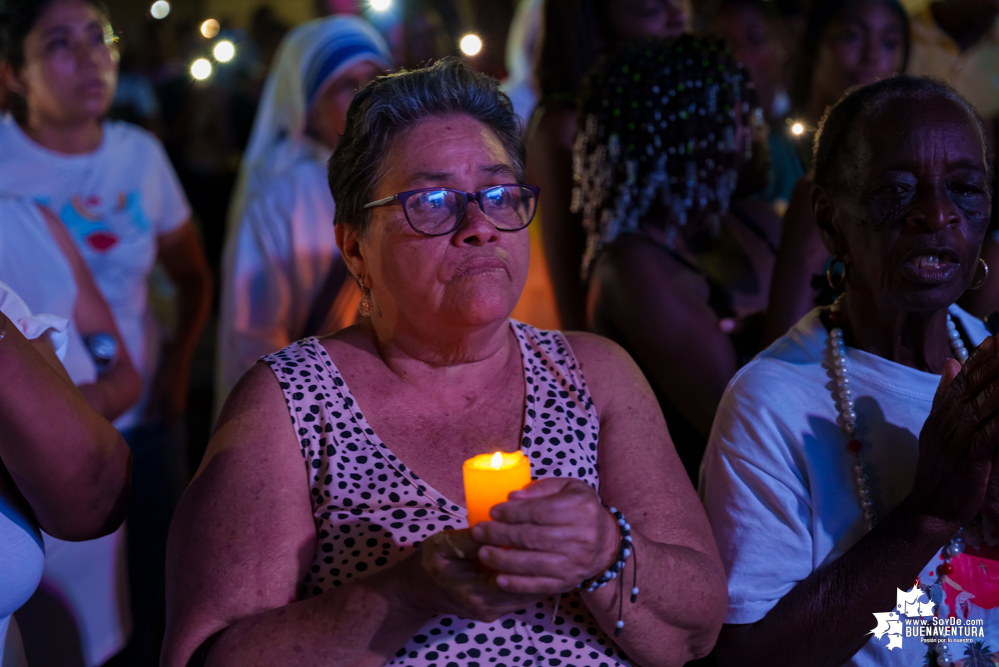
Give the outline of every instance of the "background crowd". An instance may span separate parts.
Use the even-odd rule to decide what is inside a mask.
[[[919,435],[927,413],[959,409],[934,396],[942,374],[957,406],[974,399],[992,379],[990,360],[972,353],[973,382],[943,360],[992,342],[981,322],[999,307],[999,229],[991,200],[999,123],[999,3],[995,0],[488,0],[332,0],[313,3],[314,19],[294,26],[276,5],[253,8],[245,22],[183,2],[121,7],[95,0],[0,0],[0,328],[0,364],[10,364],[0,388],[0,500],[33,537],[0,554],[0,633],[9,624],[2,665],[157,665],[166,632],[168,664],[225,655],[237,665],[263,628],[285,637],[260,606],[294,611],[298,570],[251,605],[215,610],[209,598],[242,601],[239,590],[216,585],[217,545],[197,531],[235,531],[241,517],[204,509],[239,488],[227,475],[252,477],[253,443],[301,413],[372,405],[353,424],[403,452],[410,423],[394,423],[397,402],[432,423],[433,409],[380,376],[386,322],[412,346],[517,351],[574,368],[575,359],[598,370],[569,378],[534,367],[560,420],[579,403],[601,427],[633,401],[640,426],[607,428],[599,447],[630,462],[571,475],[602,491],[599,500],[571,487],[549,492],[651,514],[696,505],[695,486],[707,511],[682,522],[638,526],[634,540],[649,572],[668,559],[676,572],[654,583],[706,582],[689,627],[648,601],[635,612],[634,633],[668,638],[673,651],[624,637],[614,660],[667,664],[708,653],[720,626],[717,577],[728,573],[730,602],[717,656],[765,658],[778,620],[805,644],[816,604],[867,609],[867,618],[837,620],[846,646],[807,646],[836,665],[857,653],[878,594],[823,598],[837,573],[814,576],[825,557],[848,559],[867,528],[864,557],[880,563],[893,558],[891,539],[913,542],[899,521],[878,523],[873,508],[940,516],[923,454],[952,436],[942,425],[916,450],[859,458],[843,479],[819,472],[832,465],[805,445],[746,455],[740,442],[779,442],[800,424],[783,419],[788,405],[815,417],[811,388],[840,387],[817,437],[858,442],[897,423]],[[871,155],[929,161],[878,137],[901,125],[920,138],[930,125],[965,128],[939,145],[983,164],[953,201],[967,219],[962,244],[910,247],[914,271],[949,271],[965,288],[917,303],[878,271],[898,258],[877,252],[884,226],[908,204],[859,192],[862,169],[891,171]],[[390,233],[366,227],[399,204],[402,229],[429,236],[454,233],[470,248],[499,233],[521,288],[497,287],[495,299],[434,302],[393,272],[394,261],[417,277],[431,250],[406,256]],[[447,179],[404,180],[401,164],[434,174],[475,151],[489,156],[502,181],[461,180],[468,228],[430,229],[419,190]],[[316,593],[343,582],[317,576],[340,523],[306,507],[304,513],[259,515],[287,532],[257,536],[289,561],[314,527]],[[913,393],[913,406],[867,427],[867,413],[851,402],[869,371]],[[959,531],[917,548],[906,578],[934,579],[924,561],[981,533],[961,533],[973,516],[992,516],[981,498],[947,514]],[[333,404],[296,393],[294,367],[327,354],[336,376],[320,393],[352,388]],[[825,330],[893,365],[852,358],[854,389],[824,371]],[[500,311],[529,326],[501,345],[504,331],[461,343],[451,306],[486,321]],[[491,129],[499,140],[476,144],[475,128],[458,131],[463,152],[433,143],[452,129],[425,119],[457,114]],[[594,613],[569,624],[609,644],[610,598],[572,599]],[[324,472],[345,468],[306,436],[308,420],[296,424],[309,465]],[[490,369],[499,400],[521,382],[520,356]],[[577,430],[578,446],[551,446],[534,464],[557,470],[594,435]],[[671,440],[679,460],[617,445],[630,437]],[[635,500],[626,480],[642,473],[647,495],[655,486],[684,487],[665,501]],[[859,523],[849,525],[819,490],[844,486]],[[797,519],[807,503],[832,536],[812,553],[812,528]],[[428,387],[474,385],[487,371],[446,379],[409,370]],[[494,570],[503,571],[503,536],[478,532]],[[428,495],[446,511],[454,480],[430,475]],[[251,579],[272,573],[250,548],[239,554]],[[583,332],[566,336],[575,353],[537,331],[590,332],[615,342],[613,350]],[[760,571],[770,551],[785,551],[781,578]],[[902,454],[913,495],[885,471]],[[972,474],[940,458],[938,468],[976,489]],[[418,513],[409,529],[429,546],[434,529]],[[534,627],[559,634],[559,602]],[[468,438],[508,436],[486,418]],[[340,331],[324,351],[294,342]],[[434,75],[378,79],[438,63]],[[366,506],[372,493],[350,491],[343,506]],[[382,618],[414,633],[428,620]],[[336,494],[332,476],[311,488],[312,496]],[[170,554],[193,568],[167,564],[168,530],[177,510]],[[14,434],[39,450],[35,459],[18,454]],[[870,477],[888,489],[867,506]],[[856,664],[877,664],[880,649],[867,647]],[[512,197],[523,215],[497,223]],[[501,80],[507,103],[476,72]],[[275,463],[268,483],[279,489],[286,471]],[[68,494],[82,479],[96,480],[90,493]],[[32,562],[17,578],[1,567]],[[629,372],[649,383],[630,393]],[[421,479],[396,469],[399,485]],[[744,537],[750,525],[768,545]],[[758,402],[778,384],[785,394]],[[230,620],[218,628],[198,615]]]

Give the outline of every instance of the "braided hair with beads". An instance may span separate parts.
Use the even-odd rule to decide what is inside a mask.
[[[579,125],[573,148],[574,186],[572,212],[581,213],[588,240],[582,268],[584,280],[598,252],[622,233],[636,231],[643,218],[660,210],[678,226],[686,225],[690,213],[705,214],[715,228],[728,209],[741,164],[750,157],[752,131],[762,127],[763,120],[750,79],[722,40],[685,35],[672,39],[650,39],[632,42],[603,58],[587,76],[580,102]]]

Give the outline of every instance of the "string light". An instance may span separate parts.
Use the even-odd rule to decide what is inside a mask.
[[[171,12],[171,5],[165,0],[158,0],[152,4],[150,8],[150,12],[153,18],[158,20],[163,19]]]
[[[392,3],[391,0],[370,0],[370,6],[373,10],[381,12],[387,11],[391,6]]]
[[[465,55],[474,56],[478,54],[481,50],[483,45],[481,39],[477,36],[473,34],[468,34],[463,37],[460,42],[460,49]]]
[[[202,23],[200,29],[201,34],[207,39],[213,38],[220,32],[220,24],[215,18],[209,18]]]
[[[197,80],[202,81],[208,78],[212,72],[212,65],[206,58],[199,58],[192,63],[190,70],[192,76]]]
[[[803,124],[799,122],[795,122],[791,127],[791,130],[794,135],[800,135],[804,132],[804,128]]]
[[[225,40],[221,40],[214,46],[213,53],[214,57],[220,62],[225,63],[230,61],[235,55],[235,47],[232,42]]]

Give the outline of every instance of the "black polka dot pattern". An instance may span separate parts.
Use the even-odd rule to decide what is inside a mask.
[[[310,484],[319,545],[311,569],[302,583],[306,598],[356,580],[404,559],[428,536],[436,532],[467,527],[466,510],[428,486],[392,453],[371,429],[339,372],[317,339],[311,337],[264,358],[279,379],[300,443]],[[578,592],[571,592],[556,602],[554,595],[492,623],[476,622],[454,616],[435,616],[386,664],[403,666],[446,667],[618,666],[632,663],[596,623]],[[510,320],[525,363],[526,401],[521,450],[531,459],[532,477],[578,477],[598,490],[597,453],[599,421],[575,357],[561,333],[544,331]]]

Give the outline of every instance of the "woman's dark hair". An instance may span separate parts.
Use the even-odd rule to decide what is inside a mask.
[[[348,108],[344,132],[328,165],[329,184],[336,207],[334,223],[347,225],[363,237],[371,215],[363,206],[372,200],[375,187],[384,174],[386,158],[396,137],[405,130],[428,118],[462,114],[481,122],[494,132],[505,149],[518,182],[526,180],[520,123],[506,94],[502,92],[496,79],[471,69],[456,57],[447,57],[428,67],[379,77],[359,91]]]
[[[24,41],[44,12],[53,4],[56,0],[0,0],[0,63],[8,62],[16,72],[25,65]],[[18,120],[23,120],[27,113],[25,101],[20,96],[9,90],[0,81],[0,112],[11,111]],[[110,22],[110,14],[103,0],[83,0],[96,8]]]
[[[891,10],[897,17],[902,26],[903,40],[903,57],[901,71],[905,71],[908,61],[911,44],[911,36],[909,18],[904,8],[898,0],[817,0],[809,13],[793,75],[791,94],[792,108],[800,113],[806,110],[811,93],[814,73],[823,34],[829,25],[840,18],[844,11],[852,5],[865,3],[882,5]]]
[[[636,230],[645,216],[656,210],[667,210],[678,225],[685,224],[688,212],[699,211],[711,214],[725,214],[735,189],[738,170],[748,157],[750,132],[740,139],[737,128],[762,128],[762,117],[750,78],[722,40],[684,35],[670,40],[651,38],[627,43],[601,60],[587,78],[579,107],[579,126],[572,154],[577,185],[572,208],[581,213],[589,238],[583,273],[602,246],[622,233]]]
[[[53,4],[56,0],[0,0],[0,61],[8,61],[16,70],[24,66],[24,40],[34,27],[41,15]],[[83,0],[98,10],[104,17],[110,21],[110,14],[103,0]]]
[[[851,186],[845,167],[866,145],[864,138],[858,135],[871,121],[877,119],[891,101],[902,99],[918,102],[933,99],[944,99],[952,101],[964,109],[986,143],[986,162],[990,184],[992,159],[982,122],[971,104],[963,97],[944,83],[929,78],[900,75],[853,90],[829,109],[822,120],[815,141],[813,164],[815,184],[834,189]]]
[[[542,105],[555,97],[573,105],[579,94],[583,79],[600,57],[612,47],[614,41],[607,16],[609,0],[544,0],[538,50],[534,67],[534,73]]]

